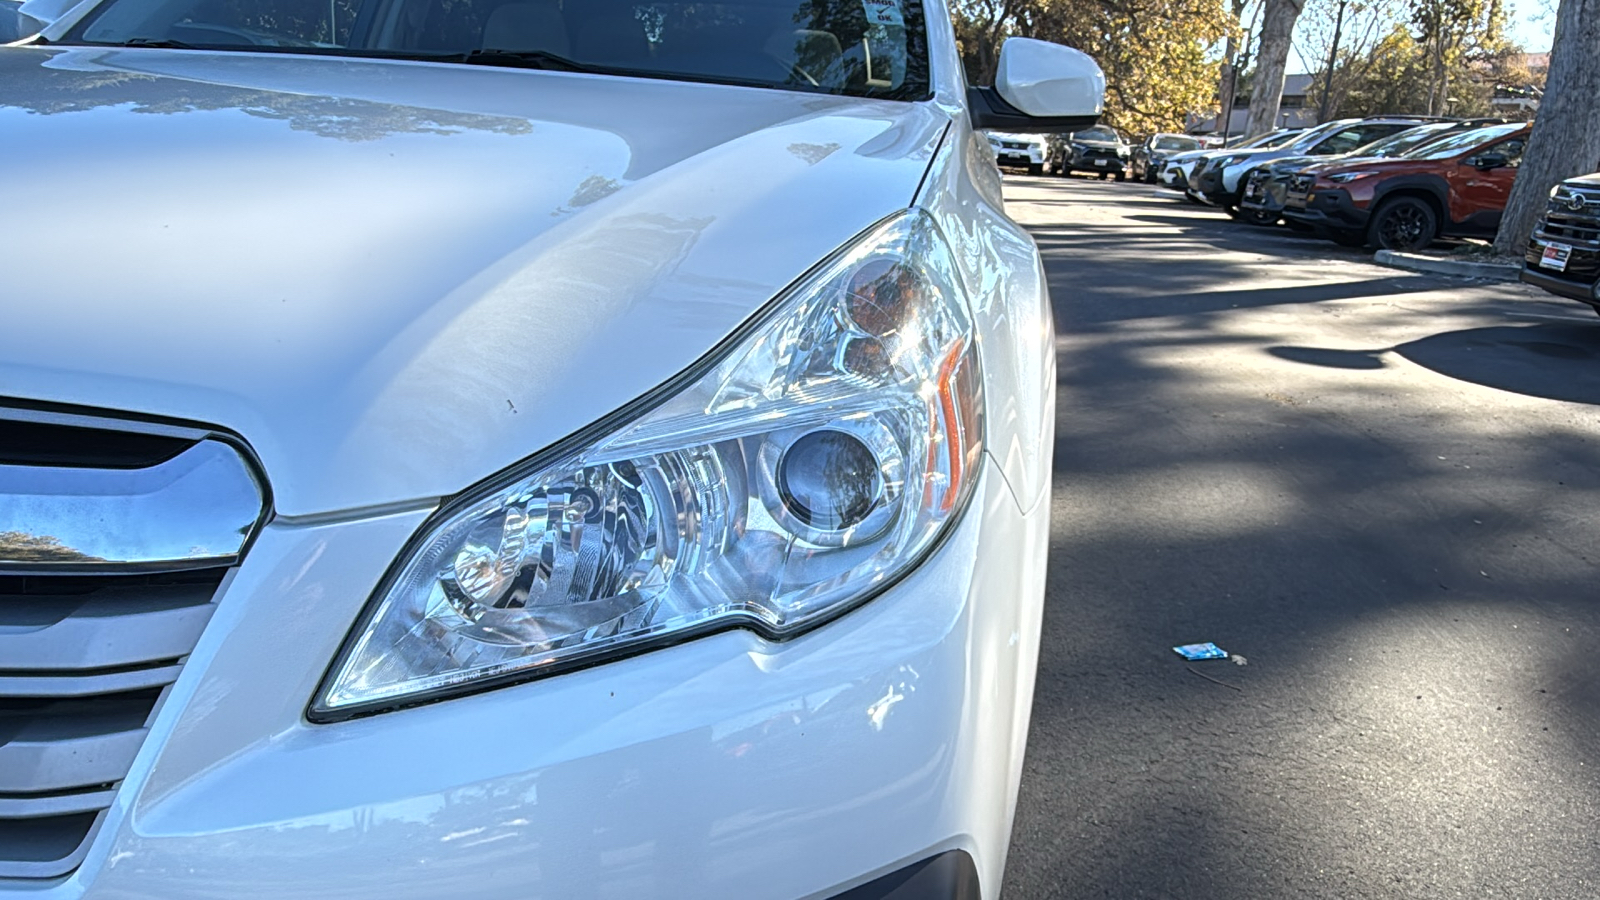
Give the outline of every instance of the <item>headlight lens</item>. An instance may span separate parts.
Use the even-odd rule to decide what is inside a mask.
[[[436,514],[380,589],[326,678],[310,713],[317,720],[335,719],[561,669],[724,627],[747,626],[771,638],[785,638],[852,608],[915,564],[959,510],[975,484],[981,444],[981,380],[969,313],[950,250],[928,215],[914,209],[872,230],[775,302],[753,330],[703,376],[626,426],[553,458],[532,462]]]
[[[1331,175],[1327,177],[1327,181],[1337,184],[1346,184],[1362,178],[1369,177],[1378,173],[1370,171],[1360,171],[1358,172],[1348,172]]]

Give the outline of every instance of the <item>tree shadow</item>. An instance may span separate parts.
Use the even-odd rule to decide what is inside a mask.
[[[1383,355],[1393,352],[1416,364],[1453,379],[1526,396],[1600,406],[1600,321],[1592,325],[1539,324],[1490,326],[1437,334],[1392,348],[1375,350],[1350,350],[1278,345],[1267,349],[1271,355],[1290,361],[1330,368],[1363,369],[1383,368]]]
[[[1502,317],[1537,301],[1519,290],[1355,268],[1317,284],[1259,284],[1262,267],[1295,265],[1289,256],[1252,262],[1226,252],[1176,259],[1172,249],[1191,240],[1090,224],[1035,229],[1054,291],[1060,376],[1050,569],[1033,719],[1004,889],[1007,898],[1584,896],[1600,872],[1591,837],[1600,824],[1600,668],[1590,652],[1600,630],[1600,443],[1590,409],[1540,401],[1600,402],[1600,323],[1480,324],[1409,339],[1433,315]],[[1367,349],[1323,348],[1311,305],[1444,289],[1439,296],[1340,307],[1342,334],[1374,334]],[[1185,663],[1169,648],[1209,639],[1248,662]],[[1461,389],[1403,365],[1402,359],[1457,380],[1540,399],[1532,401]],[[1234,310],[1277,308],[1240,329]]]

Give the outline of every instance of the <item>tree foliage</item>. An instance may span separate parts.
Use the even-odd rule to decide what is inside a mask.
[[[958,39],[970,82],[977,84],[991,84],[1001,43],[1008,36],[1032,37],[1073,46],[1094,57],[1106,74],[1107,85],[1105,123],[1134,134],[1183,129],[1187,115],[1215,108],[1219,60],[1209,51],[1228,35],[1234,24],[1225,0],[958,0],[954,7]]]
[[[1495,106],[1496,93],[1536,95],[1543,77],[1529,70],[1523,48],[1506,36],[1502,0],[1350,0],[1329,88],[1326,63],[1331,47],[1331,10],[1338,0],[1312,0],[1307,32],[1300,37],[1302,52],[1320,63],[1313,88],[1313,101],[1320,106],[1325,90],[1331,117],[1401,113],[1447,115],[1470,117],[1531,115],[1531,111]]]

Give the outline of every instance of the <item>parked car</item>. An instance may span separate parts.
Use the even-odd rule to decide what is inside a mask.
[[[809,0],[511,3],[475,0],[177,2],[86,0],[25,46],[0,47],[0,113],[8,174],[0,228],[7,311],[0,333],[0,898],[786,897],[995,896],[1001,885],[1031,706],[1048,551],[1055,347],[1043,265],[1030,235],[1007,217],[982,129],[1022,133],[1087,127],[1099,115],[1104,78],[1089,57],[1057,44],[1011,39],[1000,50],[998,85],[967,90],[946,3]]]
[[[987,136],[988,142],[995,152],[997,164],[1002,167],[1019,167],[1027,169],[1028,174],[1036,176],[1042,174],[1047,152],[1047,138],[1041,134],[1019,134],[990,132]]]
[[[1498,119],[1434,122],[1401,131],[1337,157],[1303,156],[1281,158],[1249,170],[1244,179],[1244,189],[1237,209],[1240,220],[1259,225],[1273,225],[1281,218],[1291,179],[1307,167],[1329,162],[1371,158],[1398,158],[1452,134],[1502,122]]]
[[[1109,126],[1097,125],[1091,128],[1068,134],[1054,134],[1048,140],[1045,170],[1059,176],[1071,176],[1075,171],[1099,176],[1103,180],[1114,176],[1118,182],[1125,180],[1127,164],[1132,155],[1132,148],[1121,134]]]
[[[1134,178],[1150,184],[1156,183],[1159,174],[1167,158],[1174,154],[1199,150],[1202,146],[1199,139],[1188,135],[1167,133],[1159,133],[1150,136],[1133,151],[1131,159],[1131,173]]]
[[[1564,181],[1552,190],[1547,209],[1530,240],[1526,254],[1522,280],[1557,295],[1582,302],[1600,312],[1600,173]]]
[[[1191,175],[1189,191],[1195,198],[1230,211],[1237,207],[1241,197],[1245,172],[1261,164],[1285,157],[1342,155],[1390,134],[1416,126],[1423,120],[1417,117],[1382,117],[1366,119],[1347,119],[1330,122],[1308,130],[1292,143],[1269,148],[1254,148],[1213,154]]]
[[[1492,236],[1498,227],[1531,127],[1524,123],[1506,123],[1454,134],[1399,159],[1343,161],[1312,167],[1296,177],[1290,186],[1283,215],[1348,246],[1368,245],[1391,250],[1422,250],[1440,236]]]
[[[1204,149],[1177,153],[1167,158],[1158,178],[1159,186],[1181,192],[1188,192],[1190,176],[1201,162],[1218,153],[1231,152],[1226,149]],[[1303,133],[1304,129],[1285,129],[1266,133],[1244,141],[1234,147],[1231,151],[1262,148],[1273,148],[1286,145],[1294,141]]]

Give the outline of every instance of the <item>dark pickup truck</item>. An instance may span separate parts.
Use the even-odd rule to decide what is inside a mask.
[[[1567,180],[1553,190],[1546,212],[1531,238],[1527,249],[1522,280],[1557,295],[1585,303],[1600,312],[1600,173]]]

